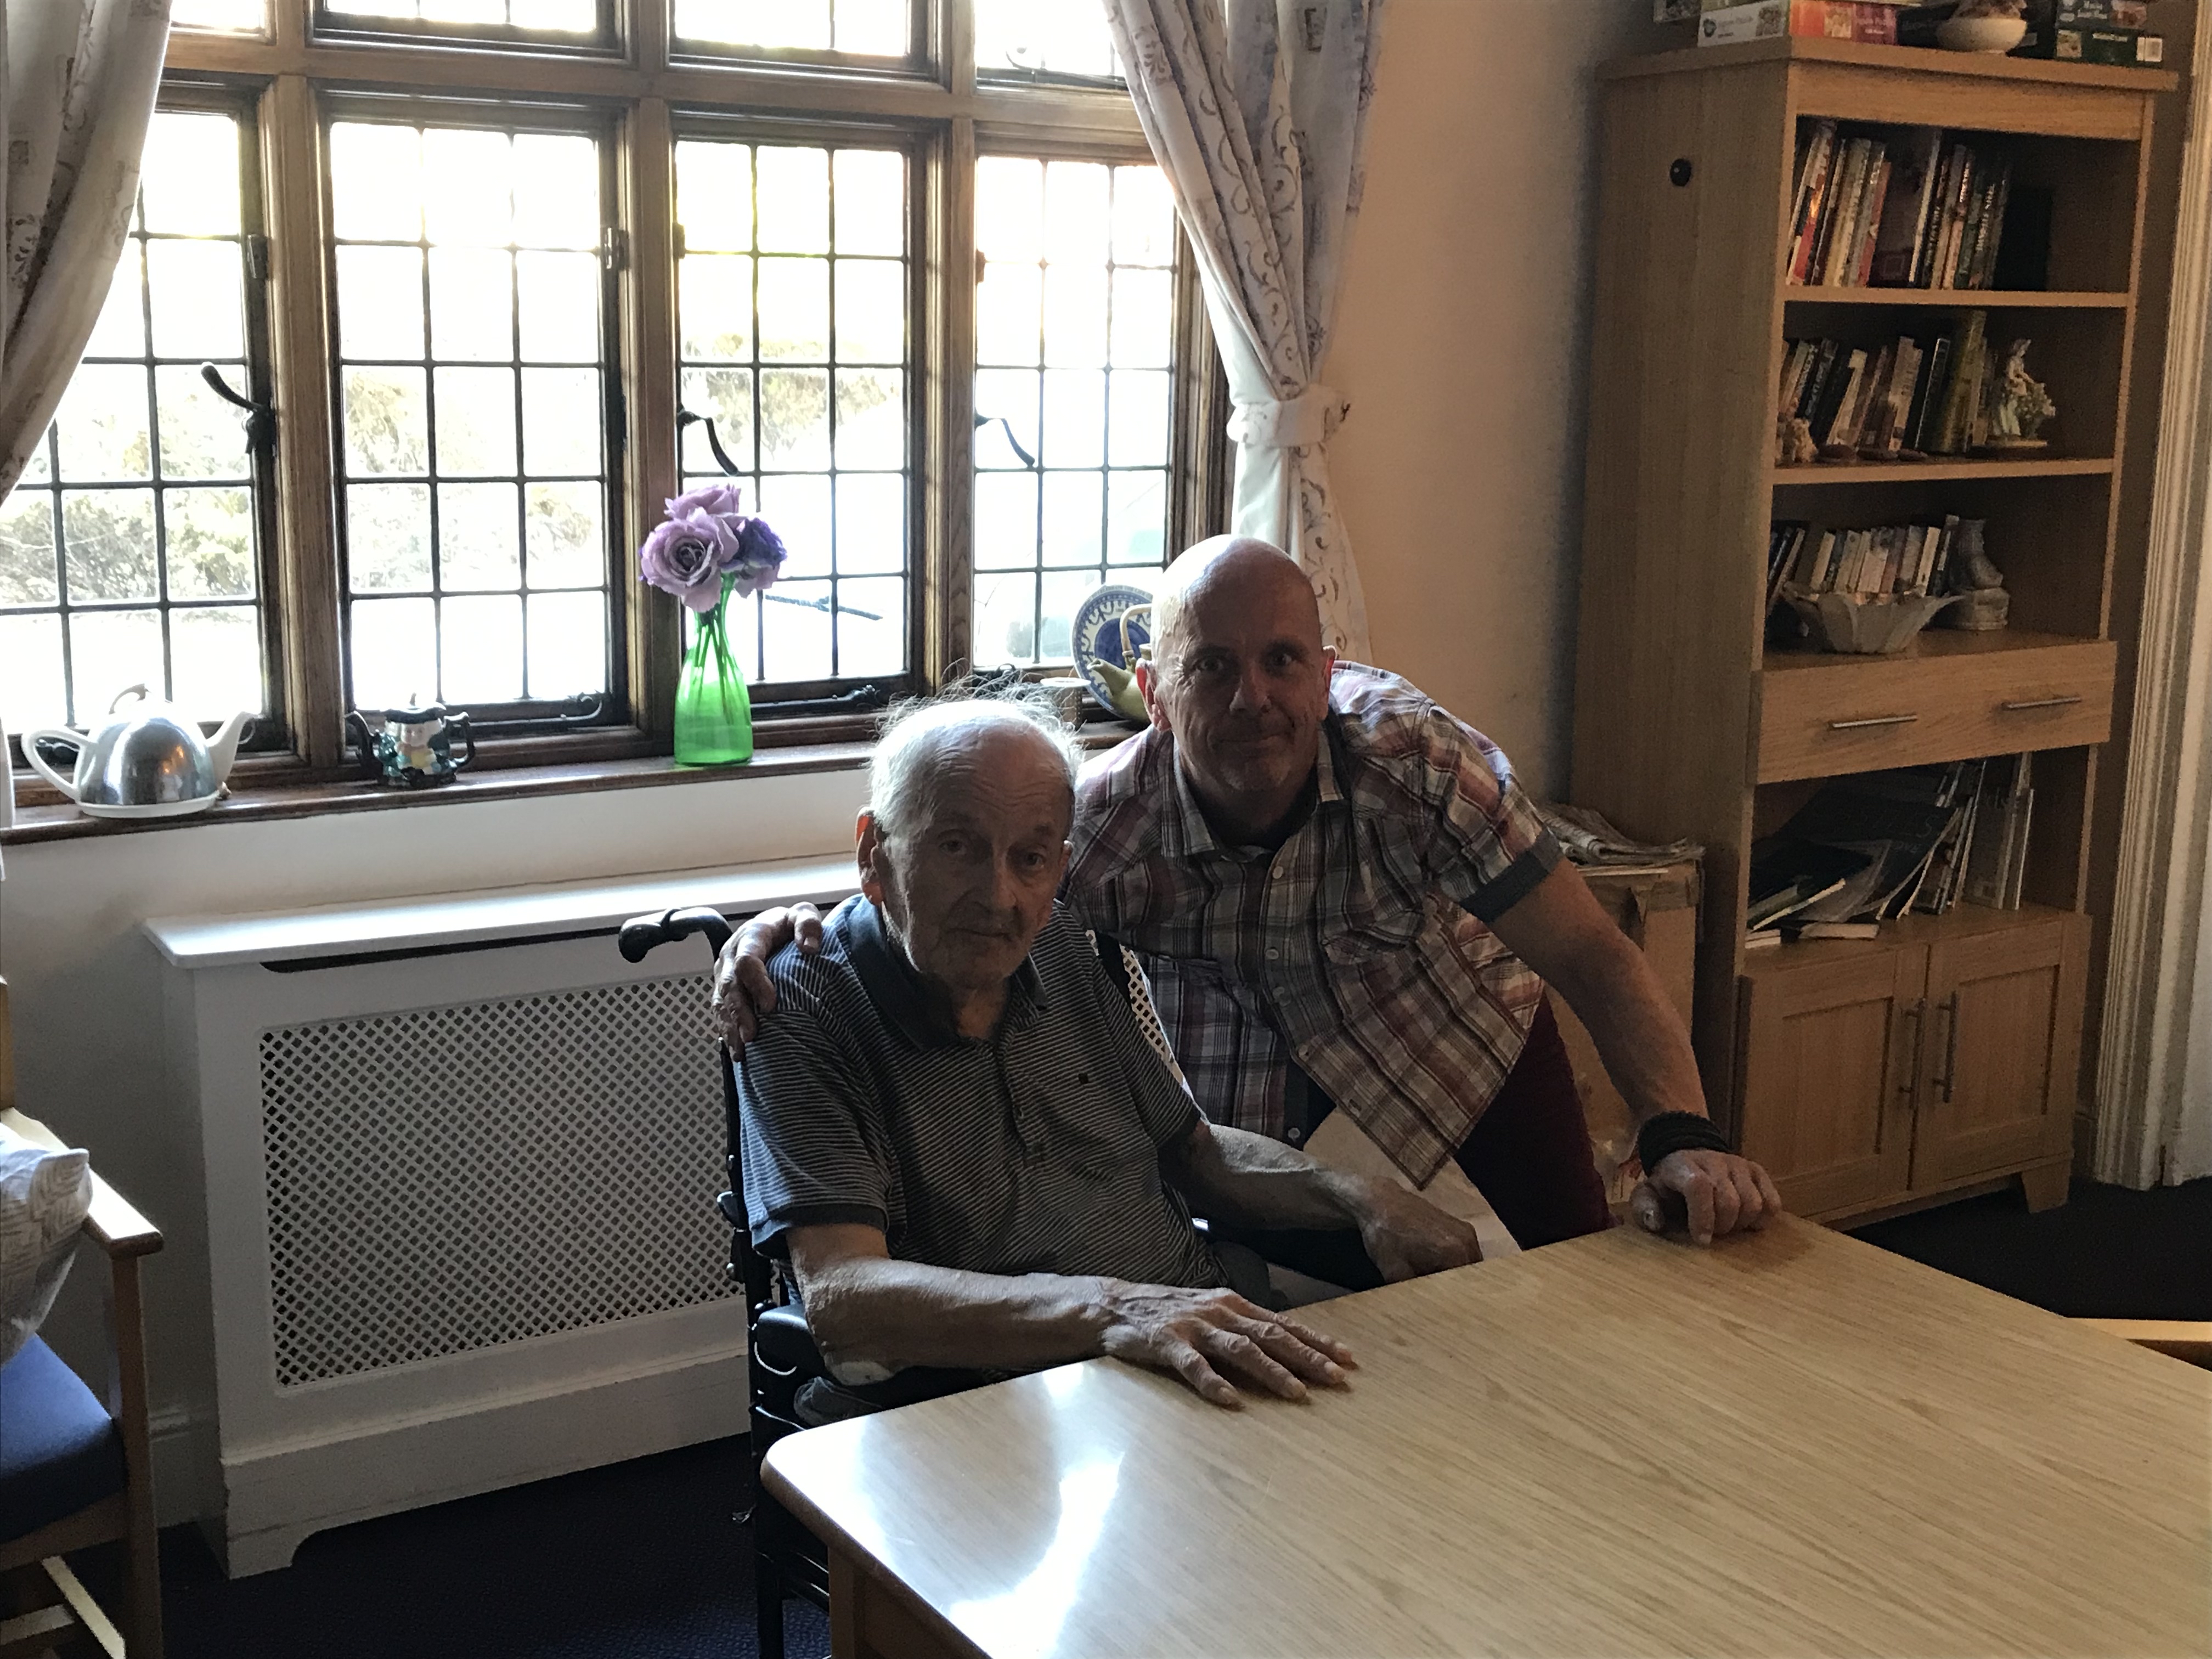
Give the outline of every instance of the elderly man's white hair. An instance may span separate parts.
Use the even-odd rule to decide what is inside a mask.
[[[887,718],[869,765],[870,811],[884,836],[901,838],[916,828],[921,799],[937,759],[948,750],[987,732],[1012,732],[1027,735],[1066,773],[1071,799],[1084,755],[1048,695],[1040,690],[981,697],[958,695],[915,700],[895,708]]]

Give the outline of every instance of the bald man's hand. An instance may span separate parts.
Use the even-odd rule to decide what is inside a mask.
[[[714,1026],[735,1058],[742,1055],[745,1045],[757,1036],[760,1019],[774,1012],[777,998],[765,964],[795,937],[803,953],[816,954],[823,945],[823,926],[820,912],[812,903],[803,902],[791,907],[770,908],[754,915],[727,940],[717,961],[711,1007]]]

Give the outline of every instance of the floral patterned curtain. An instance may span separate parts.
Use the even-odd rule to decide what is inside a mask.
[[[1103,0],[1125,75],[1150,146],[1170,183],[1200,270],[1209,313],[1236,407],[1230,430],[1238,447],[1232,530],[1284,546],[1309,574],[1321,602],[1325,633],[1340,653],[1364,658],[1368,647],[1365,608],[1351,546],[1329,489],[1325,447],[1349,407],[1321,378],[1346,243],[1362,189],[1361,154],[1378,49],[1380,0]]]
[[[0,13],[0,140],[4,140],[4,172],[0,172],[0,228],[5,235],[4,292],[0,292],[0,499],[11,489],[54,415],[103,306],[135,203],[141,155],[156,97],[168,33],[170,0],[5,0]]]

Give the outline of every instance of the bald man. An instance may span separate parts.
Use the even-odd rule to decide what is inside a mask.
[[[1080,786],[1062,900],[1088,927],[1132,948],[1151,975],[1162,1021],[1196,1099],[1212,1120],[1303,1146],[1328,1113],[1341,1109],[1417,1186],[1455,1159],[1524,1249],[1600,1230],[1610,1222],[1568,1061],[1545,995],[1548,982],[1585,1022],[1614,1083],[1636,1115],[1645,1176],[1632,1209],[1653,1231],[1680,1224],[1698,1242],[1763,1224],[1781,1205],[1766,1172],[1732,1152],[1710,1121],[1686,1031],[1642,954],[1613,926],[1546,830],[1498,748],[1393,674],[1337,659],[1325,647],[1311,585],[1281,550],[1249,538],[1218,538],[1192,548],[1166,570],[1154,604],[1154,659],[1138,670],[1150,726],[1091,765]],[[759,965],[787,919],[772,914],[733,942],[718,975],[717,1003],[734,1038],[749,1036],[750,1007],[772,1008]],[[1340,1237],[1252,1237],[1263,1255],[1357,1289],[1380,1279]]]

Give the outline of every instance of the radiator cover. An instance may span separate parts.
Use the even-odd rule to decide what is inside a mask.
[[[723,1155],[722,1095],[702,1018],[710,983],[700,975],[284,1026],[259,1036],[260,1112],[268,1204],[270,1322],[276,1386],[287,1389],[707,1303],[728,1294],[726,1229],[701,1196]]]

